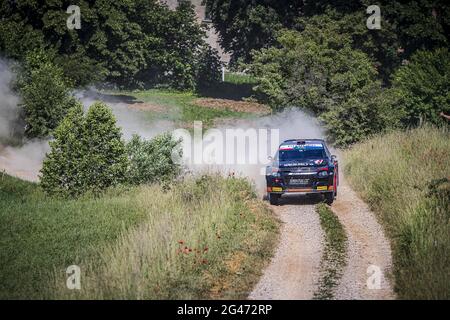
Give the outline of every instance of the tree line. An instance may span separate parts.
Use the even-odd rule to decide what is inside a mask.
[[[363,0],[358,1],[256,0],[205,0],[215,27],[220,33],[220,40],[223,47],[232,54],[232,62],[235,68],[246,69],[256,77],[258,83],[254,88],[258,99],[269,104],[275,110],[291,105],[311,110],[319,116],[328,130],[330,138],[337,144],[343,146],[356,142],[370,135],[394,128],[416,126],[425,121],[440,125],[446,122],[440,113],[450,114],[450,56],[449,52],[450,18],[450,4],[441,0],[395,1],[377,1],[381,14],[381,30],[368,29],[366,23],[369,16],[365,11],[372,2]]]
[[[66,10],[72,2],[66,0],[46,1],[23,0],[19,1],[5,0],[0,5],[0,54],[5,57],[22,61],[30,51],[45,50],[52,58],[52,62],[61,68],[64,74],[76,87],[106,82],[116,86],[130,88],[163,85],[179,89],[192,89],[218,78],[220,64],[216,53],[204,42],[205,30],[197,21],[192,4],[188,1],[181,1],[175,11],[156,0],[126,0],[122,1],[100,0],[81,0],[76,3],[80,9],[81,29],[72,29],[67,27],[68,16]]]

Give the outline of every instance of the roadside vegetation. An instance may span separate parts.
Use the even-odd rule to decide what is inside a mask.
[[[338,284],[343,274],[343,270],[347,262],[347,236],[343,226],[340,222],[338,218],[328,206],[324,204],[318,204],[316,210],[320,219],[320,223],[325,235],[325,240],[321,263],[320,277],[318,285],[318,289],[314,294],[314,299],[323,300],[329,300],[334,298],[334,291]]]
[[[242,179],[207,176],[184,179],[167,188],[157,185],[113,189],[98,197],[86,196],[76,200],[59,199],[46,196],[37,185],[3,175],[0,178],[0,297],[8,299],[19,298],[85,298],[89,299],[112,298],[162,299],[245,298],[255,283],[269,259],[277,238],[278,222],[261,201],[257,199],[248,182]],[[74,292],[67,289],[65,268],[74,264],[80,266],[82,273],[80,292]]]
[[[400,299],[450,299],[450,134],[447,128],[438,128],[425,126],[417,129],[394,132],[384,135],[378,136],[356,145],[344,153],[346,164],[345,171],[349,178],[350,182],[377,214],[391,239],[393,251],[395,289]]]

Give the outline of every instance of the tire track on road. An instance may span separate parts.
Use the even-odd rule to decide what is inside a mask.
[[[284,197],[280,201],[280,206],[271,206],[272,210],[277,214],[283,223],[279,245],[271,262],[248,299],[312,299],[317,290],[320,277],[320,270],[324,241],[324,236],[315,206],[318,201],[307,197]],[[349,185],[341,171],[341,176],[338,196],[331,208],[345,229],[348,238],[347,249],[347,263],[340,281],[333,294],[334,299],[396,299],[389,278],[392,265],[392,260],[390,244],[374,214]],[[369,267],[380,268],[380,287],[369,288],[367,282],[373,271]]]
[[[389,276],[392,266],[392,260],[390,243],[386,237],[384,231],[365,202],[358,197],[355,191],[351,189],[343,175],[341,175],[338,197],[332,206],[332,209],[338,217],[346,231],[348,239],[348,259],[346,267],[340,283],[335,292],[335,299],[377,299],[396,299],[389,280]],[[376,282],[372,282],[372,289],[369,289],[367,282],[370,276],[374,281],[376,276],[372,274],[379,268],[380,274],[380,285],[377,289]]]
[[[248,299],[269,300],[276,300],[281,299],[294,300],[299,299],[303,300],[308,299],[312,299],[317,287],[317,283],[320,275],[320,265],[322,254],[323,233],[320,225],[320,221],[315,209],[316,202],[306,197],[283,197],[280,201],[281,206],[270,206],[273,210],[283,222],[279,245],[271,262],[264,274],[250,295]]]

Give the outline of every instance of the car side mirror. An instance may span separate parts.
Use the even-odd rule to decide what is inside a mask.
[[[274,160],[273,159],[273,157],[272,156],[268,156],[267,160],[268,159],[270,161]]]
[[[337,161],[337,156],[335,155],[331,155],[331,160],[333,161]]]

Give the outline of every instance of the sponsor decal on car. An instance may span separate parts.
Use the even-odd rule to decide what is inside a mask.
[[[279,149],[279,150],[283,151],[288,150],[297,150],[314,149],[322,149],[324,145],[320,144],[300,144],[302,145],[294,144],[289,144],[287,145],[281,145]]]
[[[295,145],[282,145],[279,150],[295,150],[293,149],[299,146]]]
[[[321,159],[317,160],[316,160],[313,162],[317,165],[319,165],[325,162],[325,160]]]

